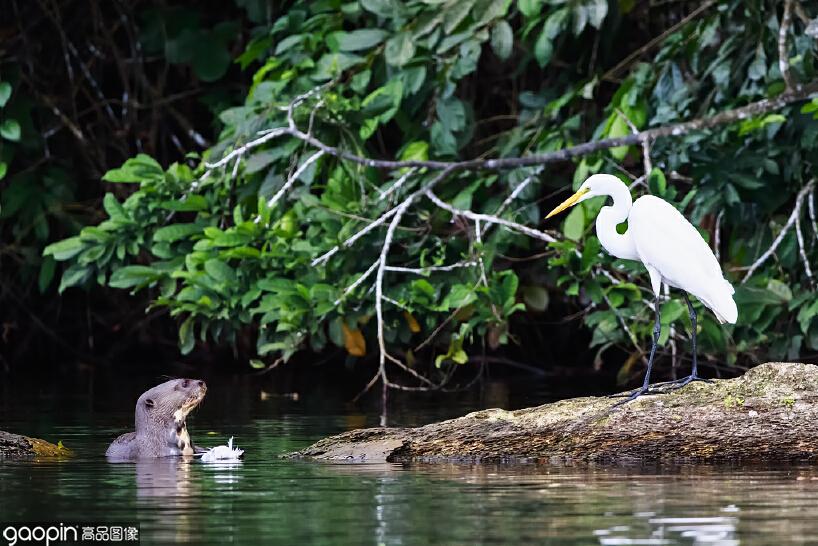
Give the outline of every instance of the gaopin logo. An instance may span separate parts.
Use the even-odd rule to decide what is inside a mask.
[[[20,543],[30,542],[49,545],[55,542],[77,543],[79,539],[79,527],[75,525],[67,526],[61,523],[58,525],[45,526],[39,525],[34,526],[22,525],[9,525],[4,528],[3,533],[3,537],[7,542],[8,546],[15,546]]]

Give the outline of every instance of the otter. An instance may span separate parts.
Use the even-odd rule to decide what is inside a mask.
[[[174,379],[154,387],[144,393],[138,398],[135,410],[135,431],[122,434],[111,443],[106,452],[107,457],[120,460],[132,460],[142,458],[154,458],[184,455],[191,455],[205,451],[192,445],[185,421],[186,417],[203,399],[207,389],[204,381],[191,379]]]

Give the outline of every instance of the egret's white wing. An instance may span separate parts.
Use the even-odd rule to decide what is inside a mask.
[[[724,278],[721,268],[711,249],[691,223],[674,207],[662,199],[652,196],[643,196],[634,203],[628,218],[628,229],[642,261],[656,269],[666,283],[694,295],[714,311],[720,320],[735,322],[737,311],[732,298],[733,288]]]

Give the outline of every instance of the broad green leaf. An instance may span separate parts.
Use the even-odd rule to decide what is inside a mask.
[[[204,265],[205,271],[213,278],[217,281],[223,283],[234,283],[236,280],[236,275],[234,269],[221,260],[215,258],[206,261]]]
[[[43,256],[51,256],[58,261],[65,261],[75,256],[87,246],[83,243],[79,236],[76,236],[53,243],[47,246],[43,251]]]
[[[541,312],[547,309],[549,302],[549,295],[547,290],[541,286],[524,286],[522,290],[523,299],[527,307],[532,310]]]
[[[210,208],[205,197],[195,194],[189,194],[180,199],[174,200],[164,201],[160,203],[160,207],[168,210],[182,212],[202,211]]]
[[[584,232],[585,224],[585,219],[584,208],[581,206],[575,206],[565,219],[563,232],[568,239],[576,241],[580,240]]]
[[[494,25],[491,36],[491,46],[494,52],[500,60],[505,60],[509,58],[512,52],[513,44],[513,32],[511,27],[508,22],[501,20]]]
[[[12,85],[8,82],[0,82],[0,108],[4,107],[8,101],[12,93]]]
[[[147,266],[137,265],[129,265],[114,271],[109,280],[109,286],[116,288],[129,288],[146,284],[156,281],[161,276],[161,272]]]
[[[776,279],[771,279],[768,281],[767,288],[768,290],[777,296],[784,302],[789,302],[793,297],[792,291],[788,285],[781,281]]]
[[[110,193],[106,193],[103,199],[103,207],[112,220],[127,221],[128,217],[124,209],[114,195]]]
[[[411,160],[426,161],[429,157],[428,150],[429,152],[429,143],[424,141],[413,141],[405,146],[400,155],[400,160]]]
[[[534,17],[540,14],[542,10],[542,5],[544,0],[519,0],[518,5],[519,9],[524,16],[528,18]]]
[[[94,268],[83,266],[78,264],[74,264],[63,273],[58,291],[61,295],[65,289],[81,284],[90,279]]]
[[[38,276],[38,288],[40,293],[44,293],[53,280],[56,266],[56,260],[49,256],[42,261]]]
[[[151,181],[160,181],[164,180],[164,172],[160,164],[148,155],[144,154],[139,154],[134,158],[128,159],[120,168],[109,170],[103,177],[104,181],[116,183],[132,183],[136,182],[141,183]]]
[[[0,161],[0,181],[4,178],[7,173],[8,164],[6,162]]]
[[[194,316],[191,315],[181,323],[179,330],[179,344],[180,350],[183,355],[189,354],[192,350],[195,344],[194,329]]]
[[[202,226],[194,223],[187,223],[183,224],[171,224],[158,229],[154,234],[153,239],[154,242],[174,242],[189,237],[190,235],[202,233]]]
[[[415,52],[415,45],[410,32],[400,32],[387,41],[385,49],[385,58],[387,63],[393,66],[401,67],[409,61],[413,56]]]
[[[535,59],[541,68],[543,68],[549,63],[553,53],[553,45],[552,40],[548,35],[544,28],[540,33],[535,43],[534,50]]]
[[[5,119],[0,126],[0,135],[7,140],[16,142],[20,140],[21,134],[21,129],[20,125],[18,121],[13,119]]]
[[[648,178],[648,185],[651,193],[655,195],[662,196],[667,192],[667,185],[666,178],[662,170],[655,166],[651,171]]]
[[[339,31],[330,33],[327,37],[327,41],[331,48],[340,51],[351,52],[371,49],[380,44],[385,40],[389,33],[381,29],[359,29],[351,32]]]

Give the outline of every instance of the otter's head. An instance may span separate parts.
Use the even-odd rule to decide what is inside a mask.
[[[156,428],[166,428],[172,424],[177,428],[184,427],[185,419],[189,412],[201,402],[205,395],[207,389],[204,381],[191,379],[174,379],[154,387],[142,394],[137,401],[135,413],[135,422],[136,434]]]

